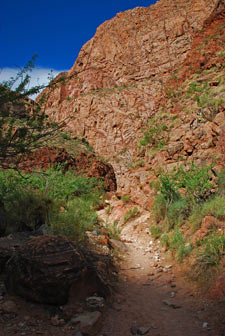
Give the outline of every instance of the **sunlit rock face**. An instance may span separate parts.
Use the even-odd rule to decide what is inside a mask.
[[[137,153],[137,145],[147,121],[155,114],[159,106],[165,83],[176,67],[182,64],[191,48],[195,34],[201,30],[206,19],[220,7],[224,5],[224,1],[212,0],[161,0],[154,5],[144,8],[140,7],[117,14],[113,19],[105,22],[98,28],[94,37],[83,46],[73,66],[68,72],[63,74],[65,78],[63,85],[57,85],[49,94],[46,105],[46,112],[57,120],[68,118],[67,125],[76,135],[86,138],[94,149],[96,153],[108,159],[113,166],[116,173],[119,188],[129,190],[128,172]]]

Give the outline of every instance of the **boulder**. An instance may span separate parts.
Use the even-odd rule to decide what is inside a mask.
[[[53,304],[63,304],[67,302],[71,286],[73,285],[78,288],[80,284],[88,273],[87,261],[81,252],[75,246],[71,240],[61,236],[42,236],[32,238],[17,250],[7,263],[5,271],[5,284],[8,291],[21,296],[27,299],[42,303]]]
[[[96,335],[99,331],[101,327],[102,323],[102,313],[98,311],[93,311],[95,312],[86,312],[75,317],[76,318],[71,319],[71,324],[78,325],[79,329],[81,333],[88,336],[92,336]]]
[[[6,237],[4,237],[0,238],[0,273],[2,273],[8,260],[12,257],[21,246],[30,239],[32,233],[24,232],[21,232],[17,233],[11,234]]]
[[[169,155],[172,156],[176,153],[181,151],[183,149],[184,145],[184,143],[182,142],[171,142],[170,144],[169,142],[168,149]]]
[[[3,313],[12,313],[16,314],[18,311],[17,305],[16,305],[14,301],[10,300],[5,301],[1,306],[0,304],[0,311],[1,309]]]

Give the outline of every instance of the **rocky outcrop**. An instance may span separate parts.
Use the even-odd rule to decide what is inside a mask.
[[[74,302],[81,299],[98,292],[105,296],[110,293],[110,291],[102,277],[98,272],[96,268],[91,265],[80,250],[75,246],[73,242],[66,238],[61,236],[44,236],[33,238],[23,244],[9,260],[6,265],[5,272],[5,284],[8,291],[33,301],[50,304],[65,304],[72,294]]]
[[[4,273],[5,266],[8,260],[17,253],[18,250],[33,237],[43,235],[42,229],[40,227],[39,230],[31,232],[16,232],[4,237],[0,237],[0,275],[3,271]]]
[[[45,170],[51,167],[55,167],[59,166],[65,171],[72,169],[77,173],[86,175],[89,177],[94,177],[98,179],[103,179],[104,183],[104,187],[106,191],[116,191],[117,185],[115,175],[112,166],[108,163],[104,162],[96,157],[96,155],[84,152],[79,153],[74,157],[69,154],[64,148],[50,147],[43,147],[27,157],[19,166],[23,170],[29,172],[35,169],[43,169]]]
[[[65,80],[63,85],[58,85],[51,91],[46,91],[48,98],[46,104],[46,112],[56,120],[63,120],[68,117],[72,117],[67,126],[76,134],[86,138],[97,153],[106,158],[112,163],[118,179],[118,184],[121,189],[128,190],[127,183],[127,173],[133,163],[137,150],[137,143],[142,134],[142,129],[157,110],[164,85],[172,71],[183,62],[192,46],[193,39],[196,33],[202,29],[205,20],[218,11],[224,8],[224,0],[162,0],[147,8],[137,8],[121,13],[111,20],[107,21],[98,28],[94,37],[84,45],[72,69],[67,73],[63,74]]]

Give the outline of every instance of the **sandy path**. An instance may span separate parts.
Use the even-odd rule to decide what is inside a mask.
[[[173,268],[168,264],[156,243],[151,241],[150,235],[145,233],[142,237],[137,237],[133,234],[126,233],[121,239],[125,242],[127,249],[120,266],[120,279],[118,285],[118,294],[114,303],[107,312],[101,336],[119,336],[140,335],[145,334],[151,336],[198,336],[202,335],[217,336],[223,335],[216,331],[213,323],[209,321],[210,315],[210,310],[205,301],[194,298],[192,293],[182,285],[182,279],[176,279],[173,273]]]

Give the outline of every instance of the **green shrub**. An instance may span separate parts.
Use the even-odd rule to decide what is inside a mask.
[[[85,239],[85,232],[88,231],[93,230],[95,225],[97,224],[97,215],[96,213],[85,200],[79,199],[74,199],[66,204],[66,208],[56,213],[51,213],[50,218],[50,225],[51,231],[55,234],[61,234],[69,237],[78,241]]]
[[[107,231],[109,234],[110,239],[114,239],[119,240],[121,232],[121,228],[119,226],[118,220],[117,222],[116,220],[112,223],[106,223],[105,227]]]
[[[174,252],[180,262],[184,257],[189,255],[193,248],[192,244],[188,242],[188,238],[184,237],[179,228],[190,223],[194,231],[199,228],[203,218],[207,215],[211,214],[217,218],[223,219],[225,214],[225,203],[223,197],[213,197],[212,199],[211,192],[212,184],[210,180],[211,178],[210,167],[199,168],[193,164],[185,169],[180,167],[169,174],[165,172],[161,171],[158,179],[159,180],[151,184],[157,191],[153,206],[153,212],[155,220],[158,224],[150,227],[153,237],[159,238],[162,244],[167,246],[167,248]]]
[[[211,166],[203,167],[199,168],[193,163],[186,171],[180,166],[174,174],[172,178],[175,182],[178,188],[184,188],[185,192],[185,197],[192,202],[201,202],[206,200],[213,185],[210,181],[211,177]]]
[[[63,133],[63,132],[60,134],[63,139],[67,140],[71,140],[71,138],[69,134],[67,133]],[[69,98],[71,97],[66,97]]]
[[[169,235],[166,233],[162,233],[164,234],[161,234],[159,238],[160,238],[160,241],[161,245],[162,245],[168,248],[169,246]]]
[[[33,172],[35,173],[21,175],[16,172],[11,171],[4,173],[1,172],[0,177],[0,198],[2,194],[7,193],[19,186],[25,188],[29,188],[35,190],[39,190],[43,192],[50,197],[57,200],[66,201],[72,199],[77,196],[82,198],[86,200],[91,200],[93,204],[98,203],[100,197],[103,193],[103,186],[101,182],[95,178],[91,177],[79,176],[81,175],[76,176],[73,171],[69,171],[65,173],[59,168],[51,168],[44,172]]]
[[[121,196],[121,199],[123,203],[124,204],[130,203],[129,202],[131,198],[131,195],[127,194]]]
[[[146,162],[142,159],[141,159],[139,160],[138,160],[133,163],[132,162],[131,168],[144,167],[145,163]]]
[[[160,182],[159,190],[164,197],[168,204],[169,204],[175,201],[178,201],[180,198],[181,197],[178,191],[178,188],[176,184],[168,175],[163,175],[163,174],[159,177],[161,184]]]
[[[220,196],[216,196],[210,199],[200,206],[201,205],[197,205],[193,207],[192,212],[189,219],[190,224],[192,228],[192,231],[195,231],[200,228],[201,224],[202,221],[204,217],[210,215],[220,220],[225,220],[225,198],[224,198]]]
[[[175,229],[171,235],[170,235],[169,239],[169,243],[170,249],[179,250],[180,247],[183,246],[184,246],[184,241],[183,236],[176,227]]]
[[[65,174],[59,169],[49,169],[48,171],[29,174],[21,175],[14,171],[10,171],[0,172],[0,199],[3,203],[6,211],[7,222],[5,234],[18,231],[29,230],[36,230],[41,224],[47,224],[54,233],[60,233],[79,240],[84,237],[85,231],[90,230],[96,223],[97,215],[93,207],[99,204],[103,195],[102,183],[96,179],[82,176],[75,176],[71,170]]]
[[[167,215],[167,219],[169,227],[170,228],[172,228],[177,225],[181,225],[184,221],[189,215],[190,210],[190,206],[187,201],[188,200],[182,199],[179,200],[174,202],[170,204],[170,205],[168,208]]]
[[[225,236],[223,235],[217,235],[214,233],[207,237],[202,243],[202,245],[199,254],[198,261],[207,265],[214,265],[218,264],[218,263],[224,255],[225,251]]]
[[[176,170],[170,174],[164,172],[160,172],[158,183],[154,183],[153,185],[158,193],[154,203],[153,210],[157,218],[168,216],[169,211],[171,213],[170,218],[174,214],[178,215],[179,210],[182,218],[187,218],[194,204],[203,202],[210,196],[210,192],[213,185],[210,181],[211,176],[209,172],[210,167],[203,168],[199,168],[192,164],[186,171],[181,167]],[[179,192],[182,188],[182,194]]]
[[[160,226],[155,225],[151,225],[150,227],[150,231],[152,236],[157,239],[161,236],[162,232],[162,228],[161,230]]]
[[[153,145],[154,146],[160,146],[162,147],[164,143],[165,145],[165,139],[162,143],[160,140],[161,140],[162,132],[167,131],[167,126],[163,124],[164,125],[159,125],[157,124],[152,126],[151,124],[149,125],[151,126],[144,134],[144,138],[139,141],[139,145],[141,146],[145,146],[149,144]]]
[[[128,222],[131,219],[136,217],[140,215],[140,212],[138,208],[136,207],[129,209],[125,214],[123,217],[123,222],[124,224]]]
[[[58,206],[52,199],[40,192],[17,188],[12,192],[5,195],[4,202],[5,208],[7,215],[7,225],[5,230],[5,234],[7,234],[19,231],[32,231],[37,229],[43,224],[49,224],[49,217],[50,213],[54,213],[58,210]]]
[[[221,220],[225,220],[225,198],[218,196],[217,196],[207,201],[203,206],[203,212],[205,216],[207,215],[211,215]]]
[[[185,240],[182,234],[179,230],[178,228],[175,228],[173,232],[170,233],[167,240],[168,248],[174,252],[177,257],[179,262],[180,262],[183,260],[184,256],[188,256],[191,252],[193,248],[191,244],[185,244]]]
[[[189,275],[191,279],[202,283],[207,285],[214,282],[215,284],[215,278],[217,274],[218,270],[218,266],[220,262],[224,256],[225,250],[225,236],[215,232],[208,235],[206,239],[202,241],[198,249],[197,254],[197,258],[195,262],[190,271]]]
[[[155,198],[154,202],[153,207],[152,211],[153,210],[154,219],[159,223],[161,221],[166,217],[168,210],[168,203],[164,196],[165,195],[160,194]]]
[[[220,195],[225,196],[225,169],[222,169],[220,173],[219,174],[217,179],[218,191]]]

